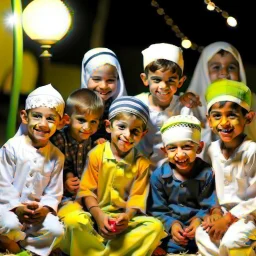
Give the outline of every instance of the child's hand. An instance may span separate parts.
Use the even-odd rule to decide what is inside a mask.
[[[73,194],[76,194],[79,188],[80,182],[79,178],[77,177],[67,177],[66,181],[65,182],[65,189],[69,192]]]
[[[49,208],[45,206],[41,206],[39,205],[36,210],[35,209],[30,217],[30,219],[28,223],[33,224],[38,224],[43,222],[46,216],[50,211],[50,209]]]
[[[204,230],[208,233],[210,229],[211,225],[209,225],[213,223],[222,217],[222,215],[218,214],[211,214],[213,215],[209,215],[205,217],[203,223],[202,221],[202,226]]]
[[[198,218],[196,218],[192,220],[189,226],[184,229],[184,231],[183,236],[188,238],[190,239],[194,239],[195,237],[195,233],[198,226],[200,226],[201,222],[202,221]]]
[[[180,224],[176,222],[172,225],[171,230],[172,239],[178,244],[186,246],[188,242],[188,239],[184,236],[183,235],[184,231],[181,225],[182,224]]]
[[[211,240],[215,241],[219,241],[223,236],[225,234],[229,227],[230,221],[225,218],[225,216],[224,216],[220,218],[213,223],[208,225],[210,226],[210,228],[209,232],[208,232],[211,239]]]
[[[116,237],[116,233],[111,231],[112,229],[111,225],[109,224],[109,220],[110,216],[109,216],[102,211],[100,211],[100,213],[94,216],[95,219],[97,223],[98,229],[99,234],[106,239],[110,240]]]
[[[33,214],[34,209],[29,209],[32,208],[30,203],[29,205],[27,204],[23,204],[25,205],[19,206],[15,209],[15,214],[16,214],[18,218],[20,223],[29,223],[30,216]]]
[[[94,142],[96,146],[97,145],[102,144],[107,141],[105,138],[100,138],[98,139]]]
[[[185,93],[179,97],[179,101],[185,106],[189,108],[194,108],[200,106],[202,106],[202,104],[200,100],[199,96],[191,92],[187,92]]]
[[[130,221],[128,214],[124,213],[122,213],[118,215],[116,219],[116,224],[115,229],[116,227],[116,232],[114,233],[118,234],[121,233],[125,230],[127,229],[129,221]]]

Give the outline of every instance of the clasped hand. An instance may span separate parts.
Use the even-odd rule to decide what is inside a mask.
[[[102,214],[96,220],[98,226],[98,230],[101,236],[102,236],[106,239],[114,239],[116,236],[117,235],[121,233],[128,228],[129,218],[127,214],[126,213],[122,213],[120,214],[115,218],[110,217],[112,218],[110,219],[115,219],[116,222],[115,227],[115,232],[112,231],[112,228],[110,224],[109,225],[109,220],[110,216],[102,212]]]
[[[15,213],[18,217],[18,218],[21,223],[34,224],[38,224],[43,222],[46,216],[50,211],[50,210],[48,207],[42,206],[37,202],[35,201],[31,201],[33,202],[23,203],[23,205],[18,207],[15,209]]]

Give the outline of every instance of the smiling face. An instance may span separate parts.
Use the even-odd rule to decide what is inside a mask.
[[[178,72],[173,72],[170,70],[166,70],[160,69],[153,72],[149,71],[147,75],[143,73],[141,74],[141,78],[145,86],[149,86],[149,90],[151,94],[150,96],[150,100],[153,105],[165,108],[169,106],[172,100],[173,96],[182,85],[186,78],[184,75],[181,79],[177,73]]]
[[[123,158],[124,157],[129,153],[131,149],[137,145],[146,133],[145,128],[144,130],[145,125],[142,120],[135,115],[126,113],[122,113],[115,117],[112,121],[108,121],[107,127],[107,131],[112,134],[111,135],[111,147],[113,152],[115,156]]]
[[[90,78],[88,82],[88,88],[98,93],[104,102],[105,101],[106,101],[115,94],[118,84],[118,73],[115,67],[109,64],[105,64],[105,65],[98,67],[100,68],[95,69]]]
[[[217,53],[209,60],[208,65],[208,69],[210,81],[213,82],[219,79],[227,79],[231,80],[240,81],[239,64],[238,62],[232,54],[226,51],[219,51],[221,52]]]
[[[45,107],[39,107],[37,108],[31,109],[27,111],[23,110],[21,111],[21,115],[22,123],[26,124],[28,129],[28,135],[30,138],[34,147],[38,148],[46,146],[50,138],[55,132],[58,126],[60,121],[60,117],[56,110],[54,109],[49,108]]]
[[[186,140],[188,141],[183,141],[169,144],[165,146],[165,149],[169,162],[175,165],[175,170],[179,172],[180,174],[185,176],[189,174],[189,173],[192,169],[193,168],[196,157],[196,155],[200,153],[202,149],[203,145],[201,142],[199,145],[191,141]]]
[[[92,113],[88,112],[82,113],[78,113],[74,112],[71,116],[69,122],[70,131],[70,135],[79,143],[85,140],[86,140],[97,131],[100,121],[101,113]]]
[[[209,124],[212,130],[215,134],[219,135],[221,140],[228,145],[232,146],[232,144],[236,144],[236,139],[239,139],[240,135],[243,135],[244,129],[246,124],[249,123],[249,119],[247,119],[247,115],[242,111],[242,107],[232,102],[227,101],[222,103],[218,102],[214,104],[211,108],[208,116],[207,116]]]

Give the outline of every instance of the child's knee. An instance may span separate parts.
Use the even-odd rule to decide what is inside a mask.
[[[147,228],[151,228],[149,229],[153,230],[157,232],[161,232],[164,231],[164,227],[162,223],[159,219],[152,217],[148,217],[147,226]]]
[[[78,210],[80,211],[75,211],[67,214],[67,215],[62,218],[62,222],[63,221],[65,226],[70,229],[70,228],[73,229],[80,228],[81,225],[85,226],[91,223],[90,217],[83,211],[82,211]]]

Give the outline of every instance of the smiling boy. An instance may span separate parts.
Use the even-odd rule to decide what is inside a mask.
[[[195,242],[195,231],[203,219],[209,212],[210,208],[216,204],[216,197],[214,191],[214,181],[212,169],[209,164],[195,156],[201,152],[204,143],[201,140],[201,132],[200,121],[193,116],[185,115],[178,115],[169,118],[161,128],[161,132],[164,145],[164,150],[169,162],[165,163],[154,171],[151,176],[150,182],[151,186],[151,192],[149,197],[148,208],[149,213],[163,222],[165,229],[169,236],[164,239],[161,248],[170,253],[179,253],[188,251],[193,254],[197,249]]]
[[[244,132],[245,126],[251,122],[255,114],[251,109],[251,91],[244,83],[230,80],[223,79],[213,83],[208,87],[206,92],[207,112],[207,116],[209,124],[213,132],[219,136],[219,140],[211,143],[208,153],[210,157],[215,174],[216,184],[216,189],[218,200],[224,215],[213,223],[208,224],[209,229],[205,230],[206,226],[197,228],[196,236],[196,240],[199,250],[202,255],[219,255],[223,256],[230,255],[230,250],[235,249],[249,248],[251,243],[250,235],[256,228],[254,221],[247,219],[250,214],[254,215],[256,208],[256,143],[249,139]]]

